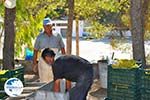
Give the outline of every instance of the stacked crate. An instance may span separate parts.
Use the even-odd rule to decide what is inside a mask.
[[[11,70],[11,73],[12,77],[20,79],[24,84],[24,67],[18,67],[18,68]]]
[[[150,100],[150,69],[141,69],[142,74],[141,75],[141,100]]]
[[[4,91],[4,85],[6,81],[10,78],[11,78],[11,72],[9,71],[5,72],[4,74],[0,74],[0,91],[1,91],[0,95],[0,99],[4,99],[4,98],[6,95]]]
[[[112,67],[110,64],[108,67],[108,88],[107,93],[109,100],[140,100],[140,82],[139,84],[140,78],[139,69],[137,68],[128,69],[118,68],[112,68]]]
[[[0,74],[0,100],[1,100],[2,98],[3,100],[6,95],[4,91],[4,85],[6,81],[10,78],[16,78],[20,79],[24,84],[24,67],[18,67],[18,68],[11,70],[9,70],[3,74]]]

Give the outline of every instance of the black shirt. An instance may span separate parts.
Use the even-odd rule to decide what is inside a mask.
[[[79,78],[82,75],[86,75],[87,78],[89,76],[90,78],[93,74],[93,71],[92,66],[88,61],[80,57],[72,55],[64,55],[66,56],[62,56],[57,59],[56,60],[52,66],[53,71],[54,75],[54,80],[64,78],[68,80],[76,82]]]

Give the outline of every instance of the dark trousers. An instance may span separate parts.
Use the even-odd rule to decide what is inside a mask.
[[[90,70],[92,71],[88,71],[87,73],[81,75],[78,80],[75,87],[72,88],[69,92],[70,99],[68,100],[86,100],[86,99],[88,92],[89,91],[91,86],[93,82],[93,70]]]

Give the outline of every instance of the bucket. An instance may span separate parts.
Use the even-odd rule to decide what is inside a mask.
[[[28,97],[27,100],[69,100],[69,92],[64,91],[66,90],[65,86],[66,88],[65,84],[66,82],[65,81],[67,80],[63,79],[60,81],[60,92],[54,92],[53,90],[53,86],[54,82],[53,81],[44,86]],[[75,84],[77,83],[73,82],[71,83],[72,87],[76,85]]]
[[[99,60],[98,62],[99,74],[101,86],[103,88],[107,88],[107,60]]]
[[[42,91],[37,91],[34,97],[27,99],[30,100],[69,100],[69,93],[68,92],[66,93],[56,92],[48,91],[40,90]]]
[[[60,82],[60,92],[65,92],[66,90],[66,79],[61,79]],[[73,88],[76,84],[76,82],[71,82],[71,88]]]

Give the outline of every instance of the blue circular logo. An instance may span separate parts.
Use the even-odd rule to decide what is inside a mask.
[[[7,95],[9,95],[11,97],[16,97],[20,95],[23,91],[23,83],[17,78],[11,78],[9,79],[5,82],[4,89]]]

